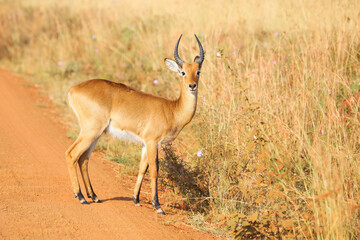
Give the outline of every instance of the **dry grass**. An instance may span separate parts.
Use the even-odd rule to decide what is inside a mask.
[[[174,44],[181,32],[185,34],[179,51],[183,59],[190,61],[198,51],[193,33],[197,33],[206,51],[202,72],[197,113],[191,124],[186,128],[175,143],[184,155],[180,157],[168,146],[168,161],[179,167],[183,174],[175,174],[175,168],[163,167],[163,172],[179,178],[164,180],[184,197],[173,201],[203,216],[205,220],[223,226],[240,238],[270,237],[326,239],[359,239],[360,173],[358,168],[359,156],[359,124],[358,101],[346,108],[344,102],[360,90],[360,2],[356,0],[342,1],[323,0],[319,1],[187,1],[102,1],[32,1],[0,1],[0,59],[2,65],[29,76],[46,90],[53,99],[61,105],[65,105],[66,93],[70,86],[90,78],[105,78],[126,83],[138,89],[170,98],[176,98],[179,79],[164,67],[163,58],[172,56]],[[182,184],[192,187],[194,191],[184,191]],[[112,152],[122,152],[121,147],[113,147]],[[193,186],[185,181],[190,181],[186,174],[193,177]],[[71,128],[77,128],[73,118]],[[196,156],[200,150],[203,156]]]

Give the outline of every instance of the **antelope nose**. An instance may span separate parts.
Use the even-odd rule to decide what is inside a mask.
[[[189,84],[189,88],[192,90],[195,90],[197,85],[195,84]]]

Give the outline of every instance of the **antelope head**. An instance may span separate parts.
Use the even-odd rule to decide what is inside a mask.
[[[195,37],[199,45],[200,51],[200,56],[196,56],[193,63],[190,64],[185,62],[179,57],[178,52],[178,48],[182,35],[181,35],[178,40],[175,47],[174,54],[175,61],[170,59],[165,59],[166,66],[172,71],[178,73],[182,78],[182,88],[186,89],[186,91],[194,95],[198,94],[197,93],[198,85],[201,67],[204,60],[204,53],[203,48],[199,40],[195,34]]]

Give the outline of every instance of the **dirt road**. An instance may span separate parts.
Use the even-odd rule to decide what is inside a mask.
[[[162,224],[172,215],[160,216],[150,207],[135,207],[131,199],[132,193],[131,189],[136,182],[121,177],[113,170],[116,166],[112,163],[102,160],[98,153],[93,154],[89,166],[89,171],[95,191],[104,203],[82,205],[73,196],[68,172],[65,162],[64,153],[73,141],[66,138],[66,128],[59,123],[59,117],[53,113],[47,99],[22,79],[4,70],[0,70],[0,239],[188,239],[214,239],[211,236],[191,229],[185,226],[169,226]]]

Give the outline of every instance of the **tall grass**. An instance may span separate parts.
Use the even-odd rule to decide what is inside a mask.
[[[274,237],[326,239],[355,239],[359,237],[359,142],[359,115],[357,101],[349,109],[343,109],[341,102],[360,92],[360,2],[355,0],[341,1],[324,0],[318,1],[203,1],[115,1],[34,1],[0,1],[0,60],[2,65],[28,76],[36,83],[41,85],[59,105],[65,105],[66,92],[72,85],[91,78],[105,78],[125,83],[137,89],[170,98],[177,98],[179,79],[164,67],[163,58],[172,56],[174,44],[180,34],[185,33],[180,48],[180,56],[189,62],[198,52],[193,33],[198,35],[206,51],[200,82],[198,110],[191,124],[185,128],[176,141],[177,151],[167,146],[163,159],[167,161],[161,168],[167,178],[163,182],[182,195],[183,206],[226,228],[240,238]],[[75,118],[67,114],[71,128],[76,128]],[[115,147],[111,149],[115,156],[123,148]]]

